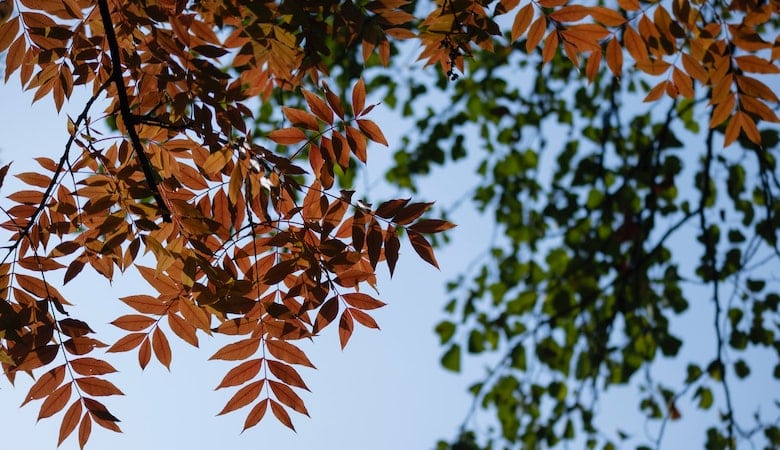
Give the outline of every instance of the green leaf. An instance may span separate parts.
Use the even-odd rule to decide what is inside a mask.
[[[453,344],[441,358],[441,363],[444,368],[451,371],[459,373],[460,369],[461,349],[459,344]]]

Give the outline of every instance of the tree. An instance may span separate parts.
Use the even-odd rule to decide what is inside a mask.
[[[24,402],[41,401],[39,419],[61,414],[59,444],[78,428],[78,444],[84,448],[94,424],[119,432],[118,420],[100,398],[123,393],[107,377],[116,370],[99,352],[136,352],[142,369],[154,358],[168,368],[172,357],[171,336],[196,347],[203,333],[229,335],[235,339],[210,358],[236,362],[217,388],[237,388],[219,415],[250,405],[243,428],[254,427],[268,412],[292,429],[291,411],[309,415],[296,389],[308,389],[295,366],[313,366],[295,340],[314,337],[332,323],[337,323],[342,347],[346,345],[356,325],[378,328],[369,311],[385,304],[365,291],[376,284],[375,272],[381,261],[392,273],[398,261],[401,231],[424,260],[437,265],[426,234],[441,232],[453,226],[442,220],[420,218],[432,204],[400,199],[386,201],[373,208],[334,181],[354,160],[366,163],[368,141],[386,143],[380,128],[367,117],[375,105],[367,105],[364,82],[356,80],[347,104],[318,79],[328,68],[317,55],[324,50],[313,36],[330,31],[334,16],[348,24],[364,16],[325,8],[326,4],[187,2],[124,2],[67,0],[63,2],[31,1],[2,3],[9,11],[0,27],[0,51],[5,51],[5,79],[16,73],[25,89],[34,91],[35,100],[51,95],[58,110],[77,86],[87,86],[93,94],[77,117],[67,119],[68,137],[59,161],[39,157],[40,171],[15,174],[29,188],[11,194],[2,225],[11,235],[0,268],[0,360],[11,383],[20,372],[37,377]],[[108,279],[130,270],[138,271],[155,291],[119,298],[132,311],[111,322],[127,334],[111,345],[104,344],[85,321],[69,316],[70,303],[55,286],[81,276],[86,267]],[[247,124],[253,115],[250,102],[264,101],[276,92],[293,91],[307,102],[305,108],[284,107],[272,133],[253,134]],[[375,4],[368,12],[378,20],[382,33],[409,17],[393,8]],[[96,116],[120,132],[118,139],[102,135],[93,107],[98,101],[108,104],[103,115]],[[353,33],[344,33],[345,46],[355,46]]]
[[[0,51],[6,51],[6,80],[15,72],[36,98],[51,95],[59,108],[77,85],[90,85],[94,94],[78,117],[67,120],[70,134],[60,162],[39,158],[43,172],[18,175],[31,189],[12,194],[4,227],[13,234],[3,267],[2,354],[4,371],[11,380],[20,370],[38,375],[28,400],[42,400],[40,417],[62,413],[60,442],[77,429],[82,448],[94,423],[116,431],[116,417],[94,397],[121,393],[104,377],[115,369],[92,351],[137,351],[142,368],[154,357],[166,366],[171,360],[167,329],[187,343],[198,345],[198,331],[237,337],[211,358],[237,361],[219,387],[240,387],[220,413],[251,405],[244,427],[255,426],[268,411],[292,428],[288,411],[307,412],[293,388],[306,388],[293,366],[312,364],[293,344],[336,322],[344,346],[355,324],[377,327],[366,311],[383,304],[359,289],[375,285],[375,269],[382,260],[393,273],[403,232],[422,259],[437,264],[426,235],[452,228],[446,220],[419,218],[432,204],[396,198],[372,207],[349,190],[358,164],[367,162],[367,141],[387,144],[379,126],[367,118],[366,89],[383,92],[385,103],[414,119],[417,131],[398,152],[387,178],[408,189],[434,165],[469,156],[479,158],[483,181],[471,195],[480,210],[494,210],[499,238],[473,271],[453,283],[452,318],[436,326],[445,347],[443,366],[457,371],[462,351],[501,354],[500,363],[473,389],[475,400],[496,414],[500,432],[484,435],[467,421],[452,448],[552,445],[584,434],[589,446],[614,443],[592,420],[599,392],[614,384],[636,383],[640,371],[649,380],[639,406],[649,417],[664,422],[682,417],[678,404],[691,392],[702,409],[713,406],[713,385],[723,388],[722,416],[706,434],[711,448],[733,447],[761,431],[775,444],[779,429],[760,415],[756,427],[746,430],[735,414],[729,383],[751,372],[743,350],[753,346],[779,347],[771,319],[779,306],[770,276],[753,266],[777,260],[777,173],[772,149],[777,143],[775,96],[765,77],[778,71],[777,2],[648,2],[621,0],[614,4],[580,4],[563,0],[294,2],[69,0],[21,2],[0,29]],[[85,322],[66,316],[68,304],[51,282],[59,270],[69,282],[88,266],[110,280],[116,271],[137,270],[159,294],[121,298],[134,311],[113,321],[128,334],[110,347],[98,340]],[[651,367],[681,349],[672,321],[689,307],[684,288],[694,280],[710,287],[716,351],[710,361],[692,361],[676,386],[654,382]],[[442,67],[432,82],[398,79],[392,71],[410,38],[427,64]],[[682,267],[672,239],[686,232],[698,239],[701,256],[694,271]],[[104,117],[122,133],[116,142],[100,135],[92,120],[93,103],[104,97],[109,101]],[[698,155],[673,154],[685,141],[702,143]],[[450,96],[443,108],[433,108],[424,93]],[[133,263],[146,251],[154,258],[153,268]],[[734,303],[722,293],[726,281],[734,285]],[[664,112],[635,106],[642,98]],[[518,67],[532,82],[518,83]],[[737,143],[740,158],[724,147]],[[544,375],[528,376],[538,364]]]

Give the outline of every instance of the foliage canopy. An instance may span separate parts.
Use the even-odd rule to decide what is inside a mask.
[[[436,326],[444,347],[443,366],[458,371],[462,352],[500,354],[500,361],[473,390],[475,402],[496,415],[498,431],[472,430],[469,414],[453,448],[532,447],[581,438],[590,446],[615,444],[593,419],[600,392],[612,385],[633,383],[644,372],[639,410],[661,424],[655,444],[661,446],[665,422],[682,418],[678,405],[689,393],[703,410],[715,405],[715,386],[723,392],[721,416],[707,433],[709,448],[729,448],[761,432],[770,444],[778,445],[780,430],[762,416],[748,429],[736,417],[730,382],[750,375],[749,347],[767,347],[780,354],[776,316],[780,297],[762,268],[776,261],[780,186],[773,149],[778,145],[776,95],[766,79],[779,71],[778,2],[645,1],[579,2],[564,0],[312,1],[142,0],[3,0],[0,52],[5,52],[5,81],[15,74],[36,100],[49,96],[59,109],[78,85],[93,93],[78,117],[68,119],[68,136],[60,159],[37,158],[42,170],[15,175],[29,188],[10,195],[3,227],[12,235],[0,267],[0,361],[11,382],[20,371],[37,376],[25,402],[41,400],[39,417],[61,416],[60,444],[75,431],[83,448],[94,424],[119,432],[116,418],[98,398],[122,393],[107,377],[116,369],[96,351],[136,352],[142,368],[154,358],[167,367],[173,358],[169,335],[195,346],[203,333],[235,337],[211,358],[236,362],[217,388],[238,388],[219,414],[250,406],[243,428],[255,426],[268,413],[292,429],[291,411],[309,414],[296,389],[308,389],[295,367],[313,364],[294,343],[336,323],[344,347],[356,324],[378,328],[369,312],[385,304],[364,290],[375,285],[380,261],[393,273],[404,233],[420,258],[437,266],[428,235],[452,228],[448,221],[421,217],[433,204],[400,198],[372,205],[356,199],[350,181],[368,156],[369,143],[389,144],[366,103],[367,91],[381,93],[388,105],[415,121],[415,135],[405,137],[387,179],[410,191],[435,164],[476,157],[482,182],[469,194],[479,210],[494,212],[499,237],[471,272],[452,283],[451,317]],[[110,345],[101,342],[86,322],[67,315],[70,304],[56,288],[55,273],[67,283],[88,268],[109,279],[135,269],[155,290],[119,299],[133,311],[113,321],[126,335]],[[653,376],[654,363],[681,352],[674,321],[689,308],[688,284],[706,285],[715,348],[711,359],[687,363],[686,373],[672,381]],[[438,65],[428,80],[396,74],[411,46],[427,65]],[[678,249],[678,239],[699,242],[697,259]],[[119,139],[100,135],[99,119],[121,131]],[[144,253],[152,256],[151,268],[136,262]],[[109,105],[101,115],[93,110],[95,101]]]

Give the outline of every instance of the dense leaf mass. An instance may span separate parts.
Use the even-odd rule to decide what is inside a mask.
[[[445,348],[443,367],[459,371],[462,353],[500,353],[500,362],[473,390],[476,404],[496,414],[497,432],[473,429],[470,411],[452,448],[549,446],[579,438],[584,445],[614,447],[613,438],[593,421],[600,390],[634,382],[644,372],[639,410],[660,425],[655,445],[660,447],[666,422],[683,418],[679,403],[692,399],[704,410],[718,402],[721,413],[706,434],[709,448],[729,448],[762,433],[769,445],[780,445],[778,423],[759,414],[750,428],[737,418],[729,384],[750,374],[744,350],[761,345],[780,353],[777,334],[778,295],[762,267],[777,262],[780,186],[773,149],[778,145],[776,94],[769,80],[779,71],[778,1],[652,1],[580,2],[565,0],[308,1],[168,0],[0,0],[0,50],[5,56],[5,80],[17,77],[36,100],[49,96],[59,110],[79,85],[92,94],[77,117],[68,119],[60,159],[38,158],[39,171],[14,174],[27,187],[9,195],[1,226],[11,235],[0,265],[0,362],[9,381],[22,371],[37,377],[24,402],[41,401],[39,418],[61,417],[59,443],[75,432],[83,448],[94,424],[119,432],[118,420],[97,397],[123,394],[106,376],[116,370],[98,351],[136,353],[142,369],[154,359],[169,368],[173,359],[172,336],[196,347],[203,335],[222,334],[233,340],[210,357],[234,363],[217,388],[238,388],[219,414],[249,407],[243,428],[255,427],[268,413],[292,429],[291,411],[309,415],[298,391],[308,389],[297,369],[314,365],[295,343],[335,323],[343,347],[357,325],[379,328],[369,312],[385,304],[368,293],[381,262],[394,272],[404,234],[421,259],[438,267],[430,235],[451,229],[449,221],[422,217],[434,205],[405,198],[367,204],[350,189],[356,170],[368,161],[370,144],[389,145],[381,126],[370,118],[369,91],[384,95],[385,104],[415,121],[416,134],[403,137],[387,179],[411,191],[434,164],[475,157],[482,182],[470,194],[478,210],[493,212],[500,237],[475,269],[453,284],[448,318],[436,327]],[[111,344],[101,342],[86,322],[67,315],[71,304],[55,287],[84,275],[87,268],[108,279],[135,270],[154,290],[119,298],[127,311],[111,322],[126,334]],[[708,361],[692,361],[678,380],[658,382],[651,373],[654,361],[678,355],[682,344],[671,323],[688,309],[687,282],[708,286],[714,353]],[[428,79],[391,71],[414,48],[425,65],[439,65]],[[697,258],[675,249],[679,237],[698,244]],[[101,135],[104,120],[120,137]]]

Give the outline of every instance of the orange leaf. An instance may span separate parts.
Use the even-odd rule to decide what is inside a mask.
[[[563,7],[548,15],[553,20],[560,22],[575,22],[581,20],[590,14],[590,8],[577,4],[571,4]]]
[[[339,323],[339,327],[338,329],[341,347],[343,349],[345,348],[353,332],[353,323],[352,316],[348,309],[342,313]]]
[[[627,26],[624,31],[623,37],[624,47],[631,55],[636,62],[644,61],[648,59],[649,57],[645,41],[633,27]]]
[[[333,112],[323,100],[312,92],[306,90],[302,90],[303,94],[311,112],[326,123],[332,125],[334,119]]]
[[[72,390],[72,382],[67,382],[59,388],[52,392],[44,401],[41,406],[38,417],[38,420],[52,416],[64,408],[70,398]]]
[[[666,79],[652,88],[648,93],[643,102],[648,102],[655,101],[661,98],[664,93],[669,82]]]
[[[623,52],[616,38],[612,38],[608,43],[606,49],[606,58],[607,64],[614,76],[619,77],[622,75],[623,59]]]
[[[80,378],[76,378],[75,380],[80,390],[90,395],[99,396],[124,395],[115,385],[108,381],[97,377],[84,377]]]
[[[302,378],[295,369],[291,366],[278,361],[268,360],[267,362],[268,368],[274,376],[287,385],[298,387],[307,390],[309,390]]]
[[[626,18],[616,10],[601,6],[590,7],[590,16],[595,20],[605,25],[617,27],[622,25],[626,22]]]
[[[525,33],[533,18],[534,14],[532,3],[529,3],[522,7],[518,12],[514,19],[511,31],[511,36],[512,42],[516,41],[521,36]]]
[[[268,138],[281,145],[290,145],[295,144],[299,142],[307,140],[305,133],[301,130],[297,128],[284,128],[275,130],[268,134]]]
[[[266,380],[261,379],[245,386],[238,390],[217,415],[222,415],[241,408],[251,403],[258,397]]]
[[[738,112],[732,116],[727,125],[724,134],[724,147],[728,146],[736,140],[739,135],[740,128],[739,117],[740,112]]]
[[[39,377],[39,379],[33,384],[23,402],[20,406],[24,405],[30,401],[40,399],[49,395],[61,384],[64,379],[65,371],[65,365],[60,365],[48,371]]]
[[[641,4],[640,6],[639,0],[618,0],[617,2],[620,7],[621,8],[627,11],[636,11],[641,9]]]
[[[314,131],[319,131],[319,124],[315,116],[307,112],[297,109],[284,106],[283,109],[285,115],[292,125],[296,127],[302,127]]]
[[[689,53],[683,52],[682,55],[682,60],[683,66],[685,70],[690,76],[694,78],[701,83],[706,83],[709,77],[706,71],[703,67],[701,63],[691,56]]]
[[[67,410],[64,415],[60,427],[58,441],[58,446],[73,432],[78,424],[81,417],[82,407],[80,400],[76,400]]]
[[[263,360],[264,359],[260,358],[243,362],[229,371],[223,378],[220,384],[215,389],[215,390],[227,387],[240,385],[245,383],[255,377],[259,372],[262,366]]]
[[[780,119],[775,112],[771,109],[763,102],[753,97],[742,95],[740,98],[740,103],[745,110],[753,113],[763,120],[774,122],[780,122]]]
[[[91,433],[91,418],[89,414],[85,414],[83,417],[79,426],[78,439],[80,448],[83,449],[87,442]]]
[[[353,115],[356,117],[361,115],[365,109],[365,105],[366,91],[364,82],[362,78],[359,78],[354,87],[352,93],[352,103]]]
[[[276,402],[277,401],[270,400],[271,410],[274,415],[282,424],[291,429],[295,431],[294,427],[289,416],[282,405]]]
[[[108,352],[123,352],[131,350],[137,347],[146,338],[146,333],[131,333],[121,338],[106,351]]]
[[[694,94],[692,78],[680,70],[676,67],[674,67],[672,77],[673,81],[679,92],[683,97],[689,98],[693,98]]]
[[[70,360],[70,365],[74,372],[79,374],[88,376],[93,375],[103,375],[116,372],[118,371],[109,363],[95,358],[86,357]]]
[[[595,51],[590,54],[587,61],[585,73],[588,81],[592,83],[598,73],[599,68],[601,64],[602,54],[600,51]]]
[[[273,393],[280,402],[299,413],[309,416],[309,414],[305,406],[303,401],[289,386],[269,379],[269,384]]]
[[[27,172],[23,173],[17,174],[14,176],[19,179],[25,183],[29,185],[43,188],[47,188],[52,181],[51,177],[37,173],[33,172]]]
[[[382,307],[386,305],[386,303],[380,301],[366,294],[357,292],[355,293],[348,293],[342,295],[343,300],[352,306],[359,309],[366,310],[376,309]]]
[[[118,299],[139,312],[146,314],[163,315],[168,308],[168,305],[159,299],[148,295],[134,295],[120,298]]]
[[[261,421],[265,414],[270,399],[265,399],[260,402],[254,406],[247,416],[244,425],[243,431],[256,425]]]
[[[378,143],[383,145],[388,146],[388,143],[384,135],[379,127],[373,121],[366,119],[358,119],[357,122],[359,129],[371,140]]]
[[[233,361],[246,359],[255,353],[259,347],[260,343],[260,338],[249,338],[234,343],[228,344],[223,347],[208,359],[232,360]]]
[[[431,246],[424,236],[414,231],[409,230],[408,232],[411,245],[420,257],[425,261],[437,268],[439,267]]]
[[[151,357],[151,345],[149,339],[145,337],[142,342],[138,354],[138,359],[140,367],[143,369],[149,364]]]
[[[19,20],[18,16],[17,16],[0,25],[0,53],[5,51],[11,44],[14,40],[18,33],[19,29]]]
[[[545,63],[550,62],[554,57],[559,44],[559,40],[558,31],[557,30],[550,32],[544,42],[544,45],[542,53],[542,61]]]
[[[211,175],[220,172],[232,158],[233,154],[233,150],[228,147],[224,147],[208,156],[202,166],[203,171],[207,174]]]
[[[375,329],[379,329],[379,326],[375,320],[369,315],[363,311],[356,309],[350,308],[349,310],[355,320],[361,324],[366,327]]]
[[[140,331],[145,329],[154,324],[156,320],[150,317],[136,314],[131,314],[127,315],[123,315],[110,323],[119,328],[129,331]]]
[[[542,15],[533,22],[530,28],[527,37],[526,46],[526,50],[529,54],[538,46],[546,31],[547,25],[547,20],[546,16]]]
[[[315,367],[306,356],[304,352],[297,347],[285,341],[274,339],[269,339],[265,341],[266,347],[271,355],[278,359],[286,362],[292,364],[302,365],[313,368]]]
[[[177,314],[169,313],[167,316],[170,329],[181,339],[194,347],[198,347],[199,343],[197,336],[195,327],[190,323]]]
[[[750,96],[767,100],[774,102],[779,102],[778,98],[772,89],[762,82],[755,78],[739,75],[736,76],[736,81],[740,91]]]

